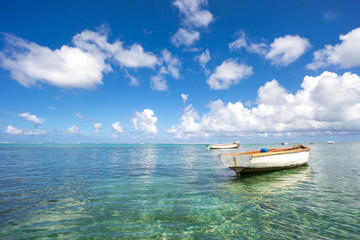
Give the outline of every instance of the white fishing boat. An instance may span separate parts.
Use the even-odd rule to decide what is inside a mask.
[[[328,141],[328,144],[334,144],[336,142],[332,141]]]
[[[244,152],[235,153],[221,154],[219,156],[224,165],[229,168],[235,171],[239,177],[243,173],[258,172],[279,170],[291,168],[301,166],[307,164],[308,160],[309,160],[310,148],[302,145],[297,145],[299,146],[287,147],[288,148],[268,149],[264,148],[260,150]]]
[[[281,145],[288,145],[290,143],[288,142],[282,142]]]
[[[221,144],[207,145],[207,149],[209,150],[214,149],[232,149],[239,148],[240,144],[241,143],[237,142],[235,143],[225,144]]]

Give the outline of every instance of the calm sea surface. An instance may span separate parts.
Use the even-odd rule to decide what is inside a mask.
[[[205,145],[44,145],[0,144],[0,239],[105,239],[169,238],[186,239],[360,239],[360,143],[336,143],[332,145],[319,143],[314,145],[308,145],[312,148],[308,166],[287,170],[263,174],[247,175],[237,178],[235,172],[223,166],[217,155],[225,151],[207,151]],[[282,147],[274,144],[252,145],[240,145],[240,151],[253,150],[263,147]]]

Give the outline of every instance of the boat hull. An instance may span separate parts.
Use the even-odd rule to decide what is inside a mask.
[[[234,143],[232,144],[223,144],[211,145],[207,145],[207,149],[209,150],[224,149],[232,149],[239,148],[240,144],[238,143]]]
[[[307,161],[306,163],[297,164],[287,165],[289,166],[275,167],[257,168],[245,167],[247,168],[239,167],[228,167],[233,170],[238,174],[252,173],[263,172],[267,172],[284,170],[298,167],[302,166],[307,165]]]
[[[305,165],[308,163],[310,152],[310,148],[304,147],[300,147],[295,149],[291,148],[281,149],[283,151],[277,151],[273,149],[272,152],[264,153],[260,153],[255,151],[251,152],[244,153],[226,154],[221,154],[219,155],[224,165],[235,171],[238,175],[244,173],[258,172],[273,171],[287,169]]]

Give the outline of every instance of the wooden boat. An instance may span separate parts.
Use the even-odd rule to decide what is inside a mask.
[[[236,153],[220,154],[219,156],[224,165],[228,167],[236,172],[238,176],[243,173],[258,172],[279,170],[291,168],[301,166],[307,164],[308,160],[309,160],[310,148],[302,145],[290,147],[285,148],[271,149],[263,149],[255,151],[242,152]]]
[[[211,145],[207,145],[207,149],[209,150],[214,149],[232,149],[239,148],[240,144],[239,142],[235,142],[237,143],[225,144],[219,144]]]

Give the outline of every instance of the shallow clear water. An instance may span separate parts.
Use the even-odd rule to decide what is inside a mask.
[[[207,151],[205,145],[29,145],[0,144],[0,239],[37,239],[56,238],[63,239],[86,238],[122,238],[231,239],[359,239],[360,231],[360,168],[359,143],[337,143],[333,145],[321,144],[309,145],[312,149],[308,166],[276,172],[248,175],[237,178],[235,172],[223,166],[217,155],[225,151]],[[240,150],[254,150],[263,147],[282,147],[279,145],[241,145]]]

